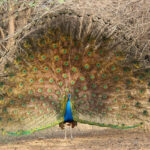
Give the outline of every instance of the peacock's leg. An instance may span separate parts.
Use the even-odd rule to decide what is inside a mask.
[[[72,132],[72,127],[70,125],[70,129],[71,139],[73,139]]]
[[[67,139],[66,132],[66,127],[65,129],[65,138],[63,139]]]

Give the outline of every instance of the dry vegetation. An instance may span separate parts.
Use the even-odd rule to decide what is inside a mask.
[[[78,12],[79,15],[83,16],[83,13],[98,17],[102,19],[106,25],[108,24],[112,24],[111,29],[109,29],[109,35],[111,35],[115,32],[117,32],[118,39],[123,41],[128,41],[129,44],[127,49],[138,59],[145,59],[149,60],[150,34],[150,0],[106,0],[102,1],[98,0],[92,0],[88,1],[82,0],[33,0],[1,0],[0,5],[0,57],[5,56],[7,52],[11,50],[12,46],[17,46],[19,39],[15,39],[15,35],[24,33],[26,29],[27,30],[26,34],[30,34],[34,30],[36,25],[35,20],[39,20],[48,13],[51,14],[61,9],[65,11],[67,9],[71,11]],[[24,38],[22,34],[20,38]],[[119,37],[120,33],[123,36]]]

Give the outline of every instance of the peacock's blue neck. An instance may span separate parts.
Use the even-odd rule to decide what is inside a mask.
[[[71,110],[71,106],[70,97],[72,96],[68,95],[68,100],[66,105],[66,109],[64,118],[64,122],[72,122],[73,120],[72,111]]]

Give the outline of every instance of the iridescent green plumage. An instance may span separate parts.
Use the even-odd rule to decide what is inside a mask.
[[[126,57],[126,53],[116,47],[112,49],[110,47],[111,40],[105,40],[100,47],[96,49],[94,46],[94,40],[83,43],[79,41],[74,41],[71,37],[65,36],[60,32],[55,32],[49,31],[45,34],[38,38],[32,37],[27,38],[25,42],[21,44],[25,52],[18,55],[12,63],[6,63],[4,73],[5,76],[0,79],[0,103],[1,107],[0,118],[0,128],[3,134],[20,135],[29,134],[35,131],[56,125],[64,121],[64,117],[66,104],[66,97],[70,92],[72,96],[71,100],[73,117],[75,121],[103,127],[109,127],[122,129],[138,127],[147,122],[149,115],[148,104],[149,106],[148,95],[150,70],[141,70],[141,64],[136,60],[127,61]]]

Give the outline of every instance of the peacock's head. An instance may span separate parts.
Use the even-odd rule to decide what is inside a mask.
[[[68,98],[70,101],[71,95],[71,94],[68,94]]]

